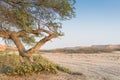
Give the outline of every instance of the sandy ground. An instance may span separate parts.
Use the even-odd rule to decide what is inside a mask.
[[[72,72],[79,73],[83,74],[84,75],[80,75],[75,79],[74,78],[68,79],[64,79],[66,80],[120,80],[120,54],[119,52],[117,53],[108,53],[92,54],[72,54],[56,53],[46,53],[41,55],[45,57],[46,57],[50,60],[51,60],[56,63],[60,64],[69,68]]]
[[[120,80],[120,52],[116,53],[117,52],[113,53],[108,53],[92,54],[72,54],[56,53],[45,53],[41,55],[43,56],[54,62],[67,67],[74,73],[76,74],[71,75],[66,73],[60,72],[57,74],[34,74],[27,76],[22,76],[24,77],[18,76],[8,76],[1,74],[0,75],[0,80]]]

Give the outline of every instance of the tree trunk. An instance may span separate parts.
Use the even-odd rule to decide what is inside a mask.
[[[13,34],[12,33],[11,38],[15,44],[18,49],[19,54],[20,56],[20,60],[21,62],[25,62],[24,58],[26,58],[31,62],[33,62],[33,58],[31,54],[28,54],[30,53],[26,51],[23,45],[19,39],[16,35],[17,34]]]
[[[26,58],[31,62],[35,61],[33,59],[33,58],[32,54],[39,50],[41,46],[43,46],[45,43],[53,38],[57,37],[59,35],[54,34],[51,32],[46,30],[41,29],[37,30],[33,30],[32,33],[34,34],[38,33],[37,34],[41,32],[46,32],[46,33],[50,35],[48,36],[47,36],[40,40],[35,46],[28,50],[27,51],[21,42],[19,38],[20,36],[24,36],[24,31],[14,32],[15,31],[7,32],[0,32],[0,37],[9,39],[13,40],[13,41],[15,44],[18,50],[20,57],[20,61],[23,62],[24,62],[24,58]]]
[[[19,54],[20,55],[23,57],[27,56],[23,53],[25,53],[25,49],[18,37],[17,38],[16,34],[12,34],[11,37],[17,48],[18,48]]]
[[[20,61],[23,62],[24,62],[24,58],[23,60],[24,56],[26,58],[31,62],[35,61],[33,59],[33,58],[32,54],[39,50],[41,46],[45,44],[45,43],[53,38],[58,37],[56,35],[52,35],[52,34],[48,36],[47,36],[38,42],[35,46],[28,50],[25,50],[25,48],[21,42],[18,37],[14,32],[12,35],[11,33],[11,38],[15,44],[18,49],[19,53],[20,57],[21,55]]]

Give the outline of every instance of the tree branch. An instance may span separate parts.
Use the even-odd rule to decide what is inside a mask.
[[[48,36],[47,36],[38,42],[33,48],[29,49],[27,53],[31,54],[34,53],[34,52],[39,50],[41,46],[45,44],[46,42],[51,40],[52,39],[57,37],[59,35],[52,34]]]
[[[8,39],[10,38],[10,34],[12,33],[9,32],[0,32],[0,37]]]

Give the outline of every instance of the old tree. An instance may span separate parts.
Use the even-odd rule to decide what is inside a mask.
[[[0,0],[0,36],[1,38],[13,41],[17,48],[18,48],[19,54],[21,57],[25,57],[29,59],[32,63],[33,61],[32,54],[36,52],[35,51],[39,50],[41,46],[45,44],[48,41],[59,36],[61,36],[64,34],[60,31],[62,24],[61,26],[61,21],[70,19],[75,16],[74,11],[74,6],[75,0]],[[22,44],[33,44],[34,42],[34,44],[31,49],[26,50],[24,45]]]

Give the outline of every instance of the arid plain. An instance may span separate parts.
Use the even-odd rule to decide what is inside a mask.
[[[68,68],[71,70],[72,74],[68,74],[63,72],[59,72],[56,74],[34,74],[27,76],[7,76],[3,74],[0,74],[0,80],[120,80],[120,51],[110,51],[110,53],[107,47],[107,50],[103,50],[106,52],[103,52],[95,53],[97,51],[93,50],[92,48],[92,51],[95,51],[94,53],[72,53],[60,52],[41,52],[37,53],[39,54],[53,62],[59,64]],[[15,54],[17,53],[18,55],[17,51]],[[76,50],[75,48],[74,50]]]

